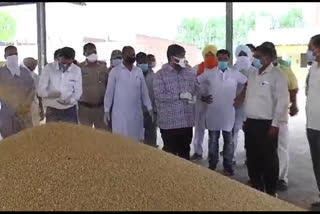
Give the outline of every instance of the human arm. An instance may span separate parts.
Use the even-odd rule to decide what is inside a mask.
[[[61,96],[61,92],[56,89],[54,90],[49,91],[50,75],[50,64],[49,64],[45,66],[40,76],[38,88],[38,95],[43,98],[57,98]]]
[[[112,69],[108,76],[108,82],[104,98],[104,111],[109,113],[112,105],[113,103],[114,96],[116,84],[116,73],[114,69]]]
[[[297,106],[297,100],[296,102],[298,90],[298,84],[297,79],[294,73],[290,67],[288,67],[286,72],[288,79],[288,86],[290,98],[290,116],[293,116],[297,114],[299,110]]]
[[[148,111],[151,111],[152,109],[151,101],[150,99],[148,90],[145,79],[144,78],[142,72],[141,73],[140,77],[141,81],[141,92],[143,105],[147,108]]]
[[[237,83],[238,84],[244,85],[243,89],[242,90],[236,97],[234,100],[234,105],[237,109],[244,101],[246,92],[247,85],[247,82],[248,78],[244,75],[241,73],[237,71],[235,71]]]

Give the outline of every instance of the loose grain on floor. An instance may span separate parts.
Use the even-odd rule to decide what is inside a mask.
[[[77,210],[109,210],[114,211],[133,210],[169,211],[188,210],[192,211],[205,210],[219,211],[232,210],[240,211],[267,210],[297,211],[302,209],[264,194],[214,172],[172,155],[151,147],[133,142],[126,138],[115,136],[103,131],[98,131],[85,127],[59,123],[61,124],[49,124],[29,129],[3,141],[0,145],[0,209],[5,210],[62,210],[66,211]]]

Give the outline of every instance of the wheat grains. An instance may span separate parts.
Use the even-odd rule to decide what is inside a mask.
[[[301,209],[282,201],[271,197],[214,172],[172,155],[148,146],[132,142],[131,140],[81,126],[68,125],[62,124],[49,124],[26,130],[10,138],[3,140],[0,146],[0,209],[5,210],[50,210],[63,211],[84,210],[141,211],[148,210],[155,211],[202,210],[223,211],[228,210],[247,211],[260,210],[282,210],[295,211]]]

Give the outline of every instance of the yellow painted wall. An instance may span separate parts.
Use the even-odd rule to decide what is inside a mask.
[[[290,57],[292,58],[291,67],[297,78],[299,82],[299,85],[304,85],[305,80],[307,75],[308,69],[309,68],[301,68],[300,65],[300,54],[302,53],[306,53],[308,46],[306,45],[283,45],[279,46],[276,46],[277,54],[280,58],[280,56],[285,56]]]

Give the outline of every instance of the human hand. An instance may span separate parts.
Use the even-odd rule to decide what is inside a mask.
[[[201,101],[207,103],[208,104],[212,103],[213,99],[212,95],[209,95],[205,96],[201,96]]]
[[[243,126],[242,127],[243,131],[246,131],[246,124],[247,126],[246,121],[243,121]]]
[[[191,101],[193,97],[191,93],[187,92],[182,92],[184,93],[180,93],[179,98],[180,96],[180,99],[190,100]]]
[[[289,112],[290,116],[294,116],[298,114],[299,110],[296,104],[292,104],[290,107],[290,108]]]
[[[107,126],[110,122],[110,113],[109,112],[105,112],[104,115],[104,121]]]
[[[242,96],[237,96],[234,100],[234,107],[237,108],[242,104],[244,100]]]
[[[273,138],[277,138],[279,133],[279,128],[277,127],[271,126],[269,129],[268,135]]]

